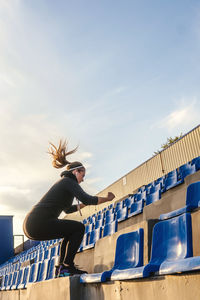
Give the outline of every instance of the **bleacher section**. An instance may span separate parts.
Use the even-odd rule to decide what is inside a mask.
[[[140,187],[137,191],[122,200],[103,209],[83,220],[85,227],[85,235],[74,262],[87,270],[91,274],[55,279],[54,269],[59,254],[60,240],[44,241],[3,263],[0,267],[0,299],[6,299],[6,293],[9,293],[9,299],[48,299],[56,299],[56,289],[59,300],[64,299],[88,300],[93,299],[103,300],[111,298],[128,299],[133,298],[137,300],[145,299],[199,299],[200,293],[195,286],[200,284],[200,245],[199,241],[200,233],[200,156],[148,184]],[[166,275],[179,273],[170,277]],[[55,298],[51,298],[51,292]]]

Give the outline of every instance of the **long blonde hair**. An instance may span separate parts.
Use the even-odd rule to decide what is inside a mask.
[[[69,170],[73,168],[83,167],[83,165],[79,162],[74,162],[72,163],[67,160],[66,157],[76,152],[78,148],[78,146],[72,150],[68,151],[67,142],[66,140],[62,141],[64,140],[60,139],[58,148],[53,143],[49,142],[50,146],[48,150],[48,152],[52,157],[52,163],[53,167],[58,168],[62,168],[67,165],[67,170]]]

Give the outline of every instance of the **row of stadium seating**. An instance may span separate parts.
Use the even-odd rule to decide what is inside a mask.
[[[36,247],[33,247],[26,251],[16,256],[12,259],[0,266],[0,290],[7,290],[22,289],[26,288],[28,284],[45,280],[51,279],[55,277],[55,266],[59,257],[60,240],[58,238],[57,240],[45,241],[40,242]]]
[[[167,190],[166,183],[170,177],[177,176],[173,174],[179,174],[177,178],[180,179],[181,169],[189,169],[191,166],[195,166],[195,171],[200,170],[200,157],[185,165],[161,178],[160,178],[148,185],[140,188],[137,193],[122,201],[117,203],[115,207],[112,203],[111,205],[96,214],[89,217],[84,221],[86,229],[82,244],[79,250],[81,251],[94,247],[97,240],[108,235],[111,235],[117,231],[118,223],[119,222],[142,212],[144,205],[148,205],[148,197],[157,193],[159,194],[158,201],[160,199],[160,195]],[[26,288],[29,283],[31,283],[54,278],[54,271],[59,255],[60,240],[41,241],[36,247],[31,248],[26,251],[21,253],[0,266],[0,289],[3,290]],[[199,183],[196,183],[194,193],[190,185],[187,190],[186,207],[176,213],[161,215],[160,218],[162,220],[179,215],[183,213],[192,211],[194,208],[199,207],[200,199],[193,195],[200,195],[200,187]],[[142,236],[142,233],[138,234]]]
[[[140,278],[144,278],[156,275],[161,275],[200,270],[200,256],[193,257],[192,240],[192,232],[191,217],[190,213],[185,213],[181,215],[167,220],[161,221],[154,226],[153,234],[151,258],[148,264],[144,266],[143,263],[143,229],[141,228],[133,232],[120,235],[118,238],[116,246],[114,267],[111,270],[100,273],[86,274],[82,274],[80,278],[80,283],[93,283],[109,281],[135,279]]]
[[[94,247],[97,240],[108,235],[112,234],[117,231],[118,223],[143,212],[143,208],[148,205],[152,203],[161,199],[161,194],[174,187],[184,182],[184,178],[189,175],[194,173],[200,169],[200,156],[174,170],[170,172],[166,175],[160,178],[149,184],[138,189],[138,192],[132,195],[124,200],[117,203],[115,208],[113,204],[93,215],[82,221],[86,225],[85,234],[82,243],[79,249],[81,251]],[[190,211],[187,202],[190,202],[192,200],[187,197],[186,202],[187,207],[185,211]],[[165,218],[164,214],[161,218]],[[177,215],[180,214],[177,210]],[[196,207],[197,203],[194,204]]]

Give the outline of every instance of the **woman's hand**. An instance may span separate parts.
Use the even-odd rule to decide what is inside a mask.
[[[98,197],[98,204],[97,202],[98,205],[104,203],[108,201],[112,201],[115,197],[115,196],[112,192],[108,192],[107,197]]]
[[[108,192],[107,196],[108,200],[108,201],[112,201],[115,197],[115,196],[112,192]]]

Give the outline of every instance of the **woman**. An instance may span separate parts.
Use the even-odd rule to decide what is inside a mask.
[[[67,144],[61,140],[60,141],[58,149],[55,145],[51,144],[49,151],[53,159],[52,164],[55,168],[60,168],[67,166],[66,171],[61,173],[61,179],[55,183],[43,197],[32,209],[26,217],[23,226],[24,232],[29,239],[38,240],[48,240],[60,238],[63,238],[61,245],[60,252],[59,265],[57,266],[56,275],[67,273],[71,274],[69,275],[86,273],[88,272],[77,269],[74,264],[74,258],[80,245],[84,235],[85,227],[82,223],[72,220],[62,219],[58,219],[61,212],[71,213],[76,211],[86,205],[98,205],[108,201],[112,201],[115,197],[113,193],[109,192],[107,197],[98,197],[89,195],[83,191],[79,184],[83,181],[86,171],[82,163],[76,161],[71,163],[65,158],[69,155],[74,153],[77,149],[77,148],[67,152]],[[72,205],[74,197],[75,197],[83,203],[79,205]]]

